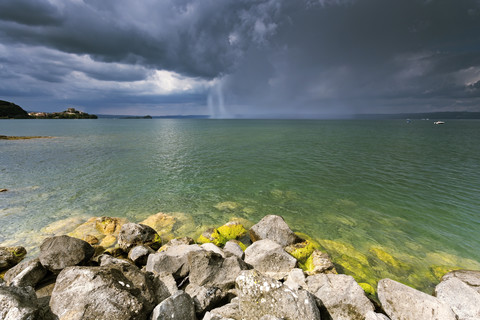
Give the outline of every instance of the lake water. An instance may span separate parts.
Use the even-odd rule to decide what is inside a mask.
[[[431,121],[414,121],[411,125],[399,120],[327,120],[323,121],[267,120],[188,120],[184,119],[132,120],[0,120],[0,135],[42,135],[55,137],[51,139],[0,141],[0,188],[8,188],[8,192],[0,193],[0,245],[22,244],[32,252],[44,236],[42,229],[55,221],[79,216],[79,221],[90,216],[118,216],[137,222],[157,212],[183,213],[195,228],[185,229],[183,235],[194,235],[209,226],[219,226],[234,217],[246,218],[254,224],[266,214],[280,214],[294,230],[305,233],[318,241],[330,254],[341,272],[353,275],[358,281],[374,285],[376,280],[389,277],[429,292],[441,273],[452,268],[480,268],[480,121],[452,120],[440,127]],[[222,211],[218,203],[235,201],[237,208]]]

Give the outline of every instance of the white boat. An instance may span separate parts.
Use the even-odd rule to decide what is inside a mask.
[[[441,121],[435,121],[434,124],[437,125],[445,124],[445,122]]]

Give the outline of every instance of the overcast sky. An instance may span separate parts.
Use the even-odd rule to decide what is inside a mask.
[[[480,111],[480,1],[474,0],[141,0],[0,0],[0,99],[11,101],[30,111],[60,111],[72,106],[89,113],[104,114],[170,115],[177,114],[209,114],[216,117],[249,116],[309,117],[353,114],[440,111]]]

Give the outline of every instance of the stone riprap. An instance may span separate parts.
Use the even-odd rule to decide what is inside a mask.
[[[458,270],[446,273],[435,289],[435,297],[389,279],[379,280],[376,298],[374,288],[364,283],[358,284],[351,276],[338,274],[328,254],[309,240],[303,239],[293,232],[282,217],[271,215],[265,217],[248,230],[237,220],[202,232],[196,243],[191,237],[173,238],[161,247],[160,234],[168,240],[167,232],[179,226],[174,218],[162,213],[144,221],[150,224],[137,224],[110,217],[93,218],[72,233],[76,238],[65,235],[59,235],[45,239],[40,248],[40,257],[21,262],[26,253],[24,247],[0,247],[0,266],[4,279],[0,278],[0,319],[63,320],[88,319],[114,319],[251,320],[304,320],[333,320],[460,319],[480,319],[480,271]]]

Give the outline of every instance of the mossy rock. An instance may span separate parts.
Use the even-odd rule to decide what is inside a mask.
[[[244,251],[245,251],[247,247],[244,243],[238,240],[229,240],[232,241],[239,245],[243,252]]]
[[[305,241],[298,243],[290,245],[284,248],[286,252],[293,256],[295,258],[299,261],[299,263],[305,264],[307,260],[311,255],[316,248],[315,247],[314,243],[308,240],[305,240]]]
[[[381,248],[377,247],[371,247],[368,251],[378,259],[386,264],[387,264],[395,268],[401,268],[401,263],[390,254]]]
[[[369,296],[374,296],[376,295],[376,291],[374,287],[371,284],[364,282],[360,283],[359,282],[359,286],[364,290],[368,297]]]
[[[242,224],[236,221],[231,221],[220,227],[216,229],[224,239],[226,239],[225,243],[229,240],[235,240],[240,238],[245,235],[247,231],[243,226]]]
[[[315,249],[305,262],[300,262],[300,260],[298,264],[301,269],[308,275],[313,275],[321,273],[332,274],[338,274],[335,267],[328,254],[319,250]]]
[[[367,256],[355,249],[352,245],[343,243],[344,242],[329,240],[319,240],[320,243],[327,251],[330,254],[334,257],[338,257],[344,255],[350,257],[354,259],[361,265],[367,266],[369,264]]]
[[[205,231],[201,234],[197,240],[197,243],[203,244],[204,243],[212,243],[220,247],[222,247],[228,240],[221,235],[218,231],[217,229],[211,228]]]
[[[152,215],[148,217],[140,223],[148,226],[152,228],[159,234],[162,236],[172,234],[177,219],[173,216],[160,212],[158,214]]]
[[[95,223],[97,230],[99,230],[102,234],[107,235],[118,235],[119,232],[123,224],[124,224],[128,222],[128,220],[124,218],[108,217],[101,217],[96,219]]]
[[[243,206],[239,203],[231,201],[226,201],[217,204],[213,207],[220,211],[225,212],[233,212],[241,209]]]

